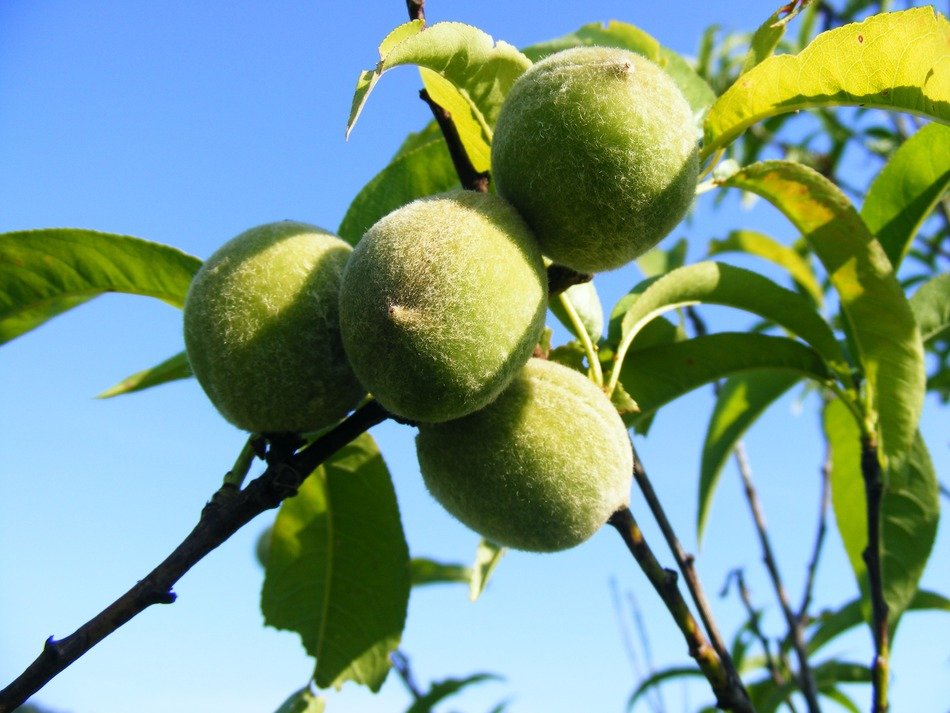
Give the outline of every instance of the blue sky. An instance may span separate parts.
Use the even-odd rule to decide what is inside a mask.
[[[377,62],[377,43],[406,16],[398,0],[340,3],[11,1],[0,4],[0,231],[59,226],[83,227],[163,241],[203,258],[247,227],[288,217],[335,229],[354,195],[385,163],[407,133],[425,125],[429,112],[417,98],[419,78],[410,67],[394,71],[381,80],[348,143],[342,138],[357,74]],[[186,534],[243,443],[244,435],[220,419],[193,380],[103,402],[92,397],[121,378],[180,351],[181,313],[160,302],[121,295],[99,298],[0,348],[0,685],[15,677],[34,657],[46,637],[70,632],[146,573]],[[507,697],[515,711],[622,710],[635,681],[613,606],[610,581],[635,596],[643,610],[658,665],[688,662],[684,644],[615,534],[605,530],[575,550],[552,555],[509,554],[481,600],[473,605],[460,585],[415,590],[403,645],[421,682],[489,670],[506,678],[473,690],[456,708],[478,712]],[[294,635],[263,628],[257,605],[262,574],[253,557],[254,540],[271,519],[265,514],[202,562],[175,587],[180,599],[171,607],[153,607],[98,646],[45,688],[37,699],[58,711],[101,713],[204,710],[269,711],[308,679],[312,665]],[[588,22],[615,18],[638,25],[674,49],[690,55],[708,23],[751,30],[775,8],[764,2],[571,3],[430,0],[429,19],[466,21],[518,46],[565,34]],[[797,600],[816,516],[821,448],[813,400],[798,409],[795,394],[778,403],[748,437],[748,449],[788,586]],[[694,549],[695,482],[711,395],[703,390],[672,404],[637,447],[688,548]],[[724,632],[732,633],[743,617],[737,601],[715,596],[731,568],[744,567],[773,632],[781,630],[736,475],[729,466],[697,562]],[[424,490],[415,461],[412,428],[389,423],[373,430],[393,474],[411,552],[448,561],[470,561],[478,538],[443,513]],[[909,615],[899,633],[894,658],[893,710],[937,711],[950,697],[950,616]],[[766,206],[742,209],[733,195],[719,212],[702,196],[693,219],[672,234],[689,237],[694,261],[706,240],[736,227],[754,227],[787,241],[795,237],[792,228]],[[392,675],[378,697],[350,686],[330,695],[329,711],[398,711],[410,700]],[[819,575],[817,600],[832,607],[854,597],[855,584],[839,544],[831,541]],[[944,482],[949,468],[945,414],[928,400],[923,429]],[[947,536],[943,527],[923,584],[950,593]],[[641,278],[629,267],[596,279],[607,308]],[[866,664],[871,657],[864,631],[835,642],[829,650]],[[667,691],[671,711],[708,700],[701,687]],[[650,517],[634,495],[633,511],[646,524]],[[728,323],[724,311],[709,310],[713,325]],[[647,536],[661,552],[659,535],[648,526]]]

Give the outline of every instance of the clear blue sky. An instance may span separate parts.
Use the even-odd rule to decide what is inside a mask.
[[[355,193],[383,166],[405,135],[429,120],[414,69],[400,69],[382,78],[348,144],[342,134],[358,72],[375,64],[377,43],[406,16],[402,0],[331,3],[46,1],[0,3],[0,231],[59,226],[92,228],[169,243],[202,258],[247,227],[288,217],[335,229]],[[124,376],[161,361],[182,348],[180,313],[161,302],[111,294],[97,299],[0,348],[0,686],[31,662],[47,636],[68,634],[152,568],[187,533],[245,439],[218,416],[193,380],[105,402],[91,398]],[[621,711],[635,682],[612,603],[611,579],[642,606],[657,664],[687,663],[686,647],[614,532],[605,530],[575,550],[553,555],[509,554],[480,602],[471,605],[461,585],[415,590],[403,643],[420,682],[490,670],[506,678],[467,693],[454,708],[478,712],[507,697],[514,711]],[[253,557],[253,542],[272,517],[266,514],[212,554],[178,584],[176,605],[152,608],[101,644],[46,687],[37,699],[57,711],[100,713],[218,710],[239,713],[269,712],[307,680],[312,668],[295,635],[263,628],[257,602],[262,574]],[[587,22],[616,18],[637,24],[677,51],[692,53],[706,25],[753,29],[779,2],[524,2],[430,0],[429,19],[467,21],[518,46],[565,34]],[[813,400],[798,410],[792,396],[778,403],[748,438],[748,448],[788,586],[797,600],[816,515],[821,448]],[[711,401],[705,389],[672,405],[637,446],[688,548],[695,549],[694,520],[699,450]],[[728,468],[697,563],[724,631],[731,634],[743,617],[736,599],[715,597],[730,568],[744,566],[772,634],[782,631],[734,471]],[[394,477],[411,552],[448,561],[470,562],[478,538],[442,512],[423,489],[415,461],[412,429],[392,424],[373,430]],[[894,657],[893,710],[945,711],[950,695],[950,616],[909,615],[902,624]],[[790,241],[794,230],[768,208],[741,209],[734,197],[714,214],[711,196],[703,196],[692,221],[673,233],[691,238],[691,259],[699,259],[706,240],[735,227],[754,227]],[[331,712],[402,711],[410,701],[393,674],[377,698],[352,686],[329,695]],[[838,605],[855,596],[855,585],[839,544],[829,543],[815,597],[822,604]],[[929,400],[923,428],[943,481],[949,469],[946,416]],[[943,527],[924,585],[950,593],[949,547]],[[596,279],[607,307],[640,279],[634,267]],[[864,631],[834,643],[828,651],[868,664],[870,651]],[[670,711],[709,700],[701,687],[666,691]],[[644,523],[650,518],[635,495],[633,510]],[[646,535],[669,562],[653,527]],[[712,309],[713,325],[727,317]]]

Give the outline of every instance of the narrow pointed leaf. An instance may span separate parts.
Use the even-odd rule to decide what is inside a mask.
[[[304,481],[298,494],[282,503],[273,528],[261,603],[266,625],[299,633],[306,651],[316,658],[315,681],[319,687],[338,686],[350,679],[378,691],[390,667],[389,656],[398,644],[405,621],[410,585],[409,558],[389,473],[372,438],[365,433],[345,447]]]
[[[450,697],[457,694],[467,687],[484,682],[502,680],[496,674],[478,673],[459,679],[448,679],[433,683],[427,693],[416,699],[405,713],[431,713],[437,704]]]
[[[155,366],[133,374],[99,394],[97,398],[107,398],[139,391],[180,379],[190,378],[193,374],[185,352],[181,352]]]
[[[477,549],[470,582],[470,600],[474,602],[481,596],[491,576],[506,552],[505,548],[482,538]]]
[[[910,305],[925,343],[934,340],[950,330],[950,273],[944,273],[933,278],[921,286],[910,299]]]
[[[830,377],[825,362],[814,350],[792,339],[745,333],[717,333],[680,342],[631,351],[620,373],[620,383],[640,407],[642,413],[624,418],[630,425],[649,415],[665,404],[705,384],[741,373],[757,370],[772,370],[809,378],[824,384]]]
[[[710,257],[730,252],[740,252],[759,257],[779,266],[786,270],[799,286],[807,292],[817,305],[823,305],[823,291],[808,261],[794,250],[761,233],[747,230],[737,230],[732,232],[724,239],[714,239],[710,241],[707,250]]]
[[[930,6],[900,12],[877,14],[859,23],[850,24],[819,34],[800,54],[772,56],[739,78],[712,106],[705,119],[703,156],[707,156],[730,143],[748,127],[771,116],[810,108],[849,105],[881,108],[914,113],[950,123],[950,74],[946,69],[950,23]]]
[[[628,309],[622,321],[622,338],[617,350],[617,361],[622,364],[630,344],[645,324],[664,312],[682,306],[698,303],[711,303],[731,306],[757,314],[780,325],[802,338],[824,357],[830,366],[845,379],[848,368],[839,344],[830,328],[805,297],[781,287],[762,275],[723,263],[706,261],[680,268],[650,282]]]
[[[338,229],[339,236],[355,245],[375,222],[392,211],[418,198],[446,191],[458,186],[459,180],[444,140],[440,135],[408,150],[400,153],[389,164],[364,186],[351,203]]]
[[[49,319],[103,292],[118,292],[155,297],[177,307],[182,307],[189,284],[201,261],[172,247],[132,237],[79,229],[41,229],[0,234],[0,345],[42,324]]]
[[[896,270],[909,250],[920,226],[950,185],[950,126],[934,123],[925,126],[900,146],[870,186],[861,211],[861,215],[871,233],[876,236]]]
[[[891,626],[895,627],[901,614],[913,599],[934,542],[939,515],[939,496],[936,475],[924,442],[918,433],[911,449],[904,457],[892,460],[884,472],[885,489],[882,500],[882,520],[884,596],[889,608]],[[867,544],[867,515],[864,484],[860,464],[861,455],[860,432],[850,411],[837,399],[826,405],[824,417],[825,434],[831,448],[831,480],[832,502],[837,526],[864,599],[867,605],[867,573],[862,554]],[[871,615],[868,606],[866,616]]]
[[[728,379],[720,389],[707,431],[702,451],[697,520],[697,540],[702,539],[712,500],[720,474],[737,443],[746,431],[766,409],[800,379],[798,374],[773,371],[762,371],[743,374]]]
[[[883,455],[896,458],[909,449],[913,441],[923,402],[925,380],[922,343],[910,307],[886,255],[840,189],[818,173],[799,164],[783,161],[769,161],[746,166],[723,184],[758,194],[776,206],[799,230],[825,268],[838,295],[851,340],[864,375],[865,385],[865,412],[869,428],[877,431]]]
[[[773,55],[784,35],[787,25],[800,10],[800,5],[789,3],[794,8],[789,13],[784,6],[776,11],[759,26],[751,38],[750,46],[742,65],[742,73],[747,72],[765,60]]]
[[[531,65],[531,61],[512,46],[502,41],[494,42],[490,36],[475,27],[455,22],[443,22],[426,27],[419,21],[412,21],[394,30],[380,47],[380,61],[374,69],[363,72],[359,78],[347,127],[348,136],[360,114],[371,91],[384,72],[397,66],[414,65],[435,72],[454,87],[467,107],[467,114],[462,118],[457,111],[452,115],[460,132],[460,137],[470,158],[484,157],[491,142],[491,131],[504,98],[514,81]],[[488,169],[476,161],[476,170]]]
[[[679,87],[690,106],[698,124],[716,98],[715,93],[689,63],[674,51],[660,45],[655,38],[641,29],[627,23],[612,20],[606,23],[592,23],[583,26],[573,33],[525,48],[522,52],[533,61],[537,61],[549,55],[572,47],[585,46],[615,47],[635,52],[660,65]]]
[[[457,583],[468,584],[472,577],[472,569],[459,564],[446,564],[426,558],[413,558],[410,563],[411,577],[412,586],[447,583]]]
[[[865,622],[862,612],[862,602],[859,598],[853,600],[836,611],[829,614],[822,615],[815,630],[808,639],[807,648],[809,654],[813,654],[826,644],[838,636]],[[918,590],[905,611],[917,611],[930,610],[950,612],[950,599],[934,592],[923,590]]]
[[[667,681],[684,678],[701,676],[703,675],[700,669],[696,667],[674,667],[659,671],[641,681],[628,700],[627,705],[627,711],[633,711],[635,705],[641,697],[651,690]]]

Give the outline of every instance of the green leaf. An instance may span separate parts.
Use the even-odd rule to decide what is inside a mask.
[[[412,586],[447,583],[461,583],[466,584],[470,583],[472,576],[472,569],[459,564],[446,564],[426,558],[412,558],[410,564],[411,580]]]
[[[759,257],[769,261],[785,269],[796,283],[803,288],[818,306],[823,304],[823,291],[808,261],[794,250],[761,233],[747,230],[737,230],[732,232],[724,239],[714,239],[709,242],[707,255],[711,257],[717,255],[730,252],[740,252]]]
[[[410,586],[409,559],[390,476],[372,438],[365,433],[346,446],[304,481],[297,495],[283,502],[274,524],[262,595],[261,608],[267,625],[299,633],[306,651],[316,658],[315,682],[319,687],[338,686],[350,679],[378,691],[390,667],[389,654],[396,649],[404,625]]]
[[[836,689],[838,683],[863,683],[871,681],[871,673],[869,668],[861,664],[831,660],[812,668],[816,686],[821,694]],[[794,680],[777,685],[770,677],[751,684],[747,687],[753,706],[758,713],[774,713],[799,690],[799,684]]]
[[[888,604],[891,626],[895,627],[901,614],[913,599],[934,542],[939,515],[939,496],[936,475],[925,444],[918,433],[909,452],[903,457],[892,461],[883,473],[885,486],[882,502],[882,560],[885,600]],[[867,603],[867,573],[862,554],[867,544],[867,513],[864,483],[861,468],[861,436],[852,414],[840,400],[833,400],[826,406],[824,416],[825,434],[831,449],[831,491],[836,523],[859,586]]]
[[[470,584],[470,599],[473,603],[480,597],[488,583],[489,579],[505,554],[507,549],[482,538],[477,548]]]
[[[495,43],[489,35],[474,27],[460,23],[444,22],[427,27],[417,20],[396,28],[379,47],[381,60],[374,69],[365,71],[359,77],[347,128],[347,136],[352,129],[371,91],[384,72],[397,66],[413,64],[438,75],[445,83],[434,80],[430,74],[422,72],[427,89],[439,95],[438,101],[465,107],[465,112],[453,111],[453,118],[467,153],[478,171],[486,170],[493,127],[503,100],[513,83],[532,63],[514,47],[502,41]]]
[[[931,279],[920,287],[910,299],[910,305],[924,342],[929,342],[945,334],[950,327],[950,273],[944,273]]]
[[[107,398],[142,390],[180,379],[190,378],[193,374],[185,352],[181,352],[155,366],[131,375],[99,394],[96,398]]]
[[[800,8],[794,3],[789,3],[794,6],[790,13],[784,6],[770,15],[768,19],[757,28],[751,39],[749,49],[743,61],[742,73],[747,72],[769,57],[773,55],[785,33],[788,22],[797,14]]]
[[[639,699],[653,688],[658,686],[667,681],[682,678],[695,677],[703,675],[698,667],[673,667],[662,670],[655,673],[642,680],[633,692],[627,702],[627,710],[631,712]]]
[[[705,384],[740,373],[756,370],[774,370],[810,378],[822,383],[830,378],[824,360],[812,349],[792,339],[754,334],[728,332],[708,335],[670,344],[632,350],[620,373],[620,382],[641,408],[641,413],[625,419],[628,424],[637,422],[667,403]]]
[[[868,431],[877,432],[882,453],[887,457],[897,457],[911,447],[923,403],[925,380],[922,342],[907,301],[886,255],[840,189],[818,173],[799,164],[782,161],[767,161],[746,167],[725,181],[724,185],[751,191],[771,202],[796,226],[824,266],[839,297],[851,341],[864,375],[864,412]]]
[[[668,310],[697,303],[711,303],[731,306],[757,314],[782,326],[802,338],[818,351],[843,380],[848,378],[848,366],[839,344],[830,328],[806,298],[779,286],[767,278],[751,271],[718,262],[702,262],[677,269],[649,282],[629,307],[622,321],[622,335],[615,358],[617,364],[622,365],[630,345],[642,327],[657,316]]]
[[[876,236],[896,271],[908,251],[919,228],[950,184],[950,127],[933,122],[925,126],[900,146],[870,186],[860,213],[871,233]]]
[[[807,648],[809,654],[813,654],[826,644],[838,636],[855,627],[864,623],[865,619],[862,614],[862,600],[858,598],[851,601],[836,611],[823,614],[818,620],[817,627],[808,639]],[[950,612],[950,599],[934,592],[919,589],[905,611],[918,611],[929,610]]]
[[[751,125],[772,116],[809,108],[851,105],[911,112],[950,123],[950,76],[945,67],[950,26],[945,18],[929,6],[904,11],[874,15],[859,23],[850,24],[819,34],[800,54],[772,56],[742,76],[713,104],[705,118],[703,157],[729,144]]]
[[[304,687],[290,696],[275,713],[324,713],[326,702],[324,698],[313,693],[309,687]]]
[[[414,701],[412,705],[407,709],[405,713],[431,713],[437,704],[445,699],[457,694],[463,689],[469,686],[487,681],[502,680],[498,675],[483,673],[477,673],[461,679],[447,679],[432,684],[429,691],[424,695]]]
[[[762,371],[738,375],[727,380],[719,391],[706,434],[702,452],[697,519],[697,540],[702,539],[714,492],[721,472],[737,443],[746,431],[770,405],[795,384],[800,378],[797,374],[772,371]]]
[[[181,308],[192,277],[202,262],[172,247],[131,237],[78,229],[41,229],[0,234],[0,345],[39,326],[49,319],[103,292],[119,292],[154,297]]]
[[[569,300],[577,314],[585,331],[595,345],[603,337],[604,319],[603,310],[596,287],[591,281],[573,285],[562,293],[565,299]],[[557,319],[573,334],[579,338],[569,317],[559,299],[551,299],[548,305]]]
[[[450,190],[458,186],[459,180],[444,140],[440,135],[396,156],[394,160],[365,185],[351,203],[337,231],[340,237],[355,245],[375,222],[392,211],[418,198]]]
[[[591,46],[614,47],[628,50],[641,55],[661,66],[679,87],[690,106],[698,124],[716,98],[715,93],[686,60],[674,51],[660,45],[656,39],[644,31],[628,23],[612,20],[606,23],[592,23],[583,26],[573,33],[525,48],[522,52],[533,61],[537,61],[553,53],[577,46]]]
[[[662,275],[684,265],[686,260],[688,243],[682,237],[669,248],[655,247],[635,260],[637,265],[645,277],[654,277]]]

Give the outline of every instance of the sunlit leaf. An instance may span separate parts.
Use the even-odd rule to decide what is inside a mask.
[[[822,355],[831,367],[846,379],[848,368],[839,344],[830,328],[807,299],[796,293],[781,287],[762,275],[727,264],[707,261],[680,268],[649,282],[628,308],[622,322],[622,336],[615,359],[621,365],[626,357],[627,350],[643,326],[665,311],[692,304],[705,303],[727,305],[754,313],[778,324],[804,339]]]
[[[740,438],[768,407],[801,378],[797,374],[774,371],[749,372],[733,377],[724,382],[718,394],[715,406],[711,416],[702,451],[697,520],[697,540],[702,538],[715,489],[722,470]]]
[[[193,374],[185,352],[180,352],[157,365],[131,375],[99,394],[97,398],[107,398],[138,391],[181,379],[190,378]]]
[[[434,710],[436,705],[447,698],[457,694],[465,688],[482,682],[502,680],[499,676],[492,674],[481,673],[471,675],[461,679],[448,679],[436,682],[432,684],[429,691],[415,700],[411,706],[407,709],[405,713],[430,713]]]
[[[470,583],[470,600],[474,602],[481,596],[492,574],[500,562],[507,550],[506,548],[495,544],[482,538],[477,549]]]
[[[819,618],[817,626],[807,641],[807,649],[809,654],[813,654],[826,644],[838,636],[865,622],[862,612],[862,600],[858,598],[851,601],[836,611],[824,614]],[[950,599],[938,593],[924,590],[918,590],[905,611],[917,611],[930,610],[950,612]]]
[[[932,122],[921,129],[900,146],[869,187],[860,213],[871,233],[875,235],[896,270],[907,253],[920,226],[950,185],[950,126]]]
[[[901,614],[913,598],[933,545],[939,516],[939,496],[936,475],[923,439],[917,434],[910,451],[902,458],[894,458],[884,473],[884,491],[881,504],[882,562],[885,600],[888,604],[891,627],[895,626]],[[851,565],[867,604],[867,569],[862,555],[867,545],[867,511],[864,482],[861,469],[861,453],[860,432],[851,413],[838,399],[826,405],[824,417],[825,434],[831,449],[831,491],[836,523]]]
[[[154,297],[181,308],[191,279],[201,264],[200,260],[169,246],[132,237],[79,229],[41,229],[0,234],[0,345],[42,324],[49,319],[91,298],[106,292],[117,292]]]
[[[304,687],[290,696],[277,710],[275,713],[324,713],[326,702],[324,698],[312,692],[309,687]]]
[[[283,502],[274,524],[261,602],[266,625],[299,633],[306,651],[316,658],[315,681],[319,687],[338,686],[350,679],[378,691],[390,667],[389,656],[398,644],[405,621],[410,585],[409,558],[389,473],[372,438],[365,433],[346,446],[304,481],[297,495]]]
[[[748,230],[737,230],[732,232],[724,239],[714,239],[709,242],[707,251],[709,257],[730,252],[740,252],[756,256],[769,261],[785,269],[796,283],[809,294],[817,305],[823,304],[823,291],[808,261],[797,252],[767,236],[757,232]]]
[[[915,113],[950,123],[950,73],[946,69],[950,24],[930,6],[905,11],[874,15],[859,23],[850,24],[821,33],[800,54],[772,56],[739,78],[711,107],[705,119],[703,155],[707,156],[730,143],[750,125],[775,115],[809,108],[848,105],[881,108]]]
[[[749,49],[743,61],[742,73],[747,72],[772,55],[775,51],[784,35],[788,23],[798,12],[800,8],[796,3],[789,3],[794,7],[792,12],[787,12],[786,7],[782,7],[767,18],[757,29],[752,36]]]
[[[886,457],[898,457],[911,447],[922,407],[925,383],[922,342],[905,295],[884,252],[840,189],[818,173],[799,164],[783,161],[769,161],[746,166],[723,184],[757,193],[773,204],[796,226],[824,266],[839,297],[849,337],[864,376],[864,409],[869,429],[876,430],[882,452]]]
[[[389,164],[364,186],[351,203],[338,229],[339,236],[355,245],[375,222],[392,211],[418,198],[446,191],[459,186],[459,180],[445,143],[440,135],[408,150],[400,153]]]
[[[944,273],[933,278],[921,286],[910,299],[910,305],[924,341],[928,342],[935,339],[944,334],[950,329],[950,273]]]
[[[359,77],[347,128],[348,136],[359,116],[371,91],[384,72],[398,66],[412,64],[438,74],[452,86],[468,110],[463,117],[457,109],[452,113],[463,145],[476,170],[486,170],[492,131],[503,100],[514,81],[531,65],[530,60],[513,47],[502,41],[494,42],[490,36],[475,27],[455,22],[443,22],[426,27],[416,19],[394,30],[380,46],[380,61],[374,69],[365,71]],[[449,93],[446,85],[431,83],[430,87],[444,97]]]
[[[627,23],[613,20],[606,23],[592,23],[583,26],[573,33],[525,48],[522,52],[534,62],[548,55],[573,47],[586,46],[614,47],[628,50],[641,55],[657,63],[667,72],[683,93],[699,123],[716,98],[712,90],[687,61],[674,51],[660,45],[656,39],[641,29]]]
[[[411,580],[412,586],[447,583],[459,583],[468,584],[472,577],[472,569],[461,564],[446,564],[429,559],[415,557],[410,562]]]
[[[812,379],[822,383],[830,378],[825,362],[814,350],[792,339],[755,334],[726,332],[708,335],[670,344],[632,350],[623,365],[620,375],[620,382],[641,408],[641,413],[624,419],[629,424],[647,416],[663,405],[703,385],[744,372],[756,370],[774,370]]]

